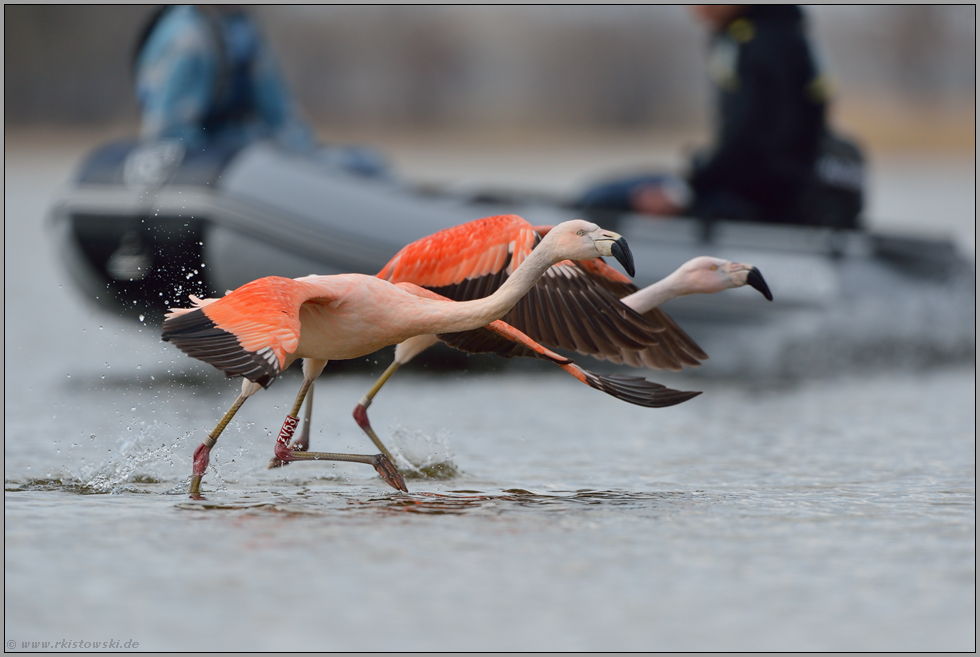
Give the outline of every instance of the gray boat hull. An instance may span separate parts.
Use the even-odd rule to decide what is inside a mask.
[[[551,225],[583,215],[558,204],[518,198],[487,201],[461,195],[427,194],[386,179],[369,178],[261,143],[219,157],[209,166],[184,162],[142,177],[131,175],[138,148],[130,144],[101,159],[95,155],[51,210],[50,224],[70,273],[83,295],[115,314],[159,323],[167,307],[187,305],[187,294],[217,295],[260,277],[357,272],[374,275],[402,246],[439,230],[485,216],[514,212],[536,225]],[[660,279],[690,258],[705,254],[754,264],[763,272],[776,300],[770,304],[750,288],[674,300],[664,307],[712,356],[712,370],[719,373],[812,371],[883,358],[970,357],[975,347],[975,267],[950,241],[892,237],[859,231],[719,221],[709,225],[694,219],[655,220],[630,214],[587,217],[626,236],[637,263],[636,285],[643,287]]]

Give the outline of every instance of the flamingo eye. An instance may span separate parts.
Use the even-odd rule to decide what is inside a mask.
[[[580,229],[577,231],[577,235],[579,236],[583,236],[585,233],[584,229]]]
[[[714,264],[713,263],[710,267],[711,272],[712,271],[716,271],[718,268],[718,266]]]

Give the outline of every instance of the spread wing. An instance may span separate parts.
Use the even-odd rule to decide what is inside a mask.
[[[253,281],[218,299],[193,299],[195,308],[172,310],[163,323],[162,340],[171,342],[188,355],[206,362],[225,372],[227,376],[243,376],[267,388],[285,367],[287,356],[297,350],[300,334],[299,310],[304,302],[323,295],[322,291],[312,290],[310,286],[291,279],[276,277],[268,277]]]
[[[376,276],[400,285],[411,284],[436,292],[442,297],[457,301],[471,300],[488,296],[498,289],[541,239],[528,222],[516,215],[498,215],[477,220],[441,231],[412,243],[400,250]],[[541,357],[536,351],[484,328],[439,337],[452,346],[471,353],[494,353],[504,356]]]
[[[589,371],[576,365],[570,360],[536,343],[520,331],[500,320],[497,320],[478,330],[456,335],[470,335],[474,340],[478,351],[480,342],[488,337],[504,337],[502,344],[508,344],[528,350],[530,355],[550,360],[583,383],[614,397],[632,404],[648,407],[664,407],[681,403],[701,394],[695,391],[677,391],[639,377],[626,376],[617,374],[605,375]],[[410,283],[403,282],[396,284],[410,293],[423,298],[450,300],[433,292]]]
[[[453,289],[458,295],[450,298],[457,301],[481,298],[491,295],[523,261],[540,239],[528,222],[516,215],[500,215],[481,219],[440,231],[406,246],[393,257],[376,276],[394,283],[408,282],[429,289]]]
[[[608,358],[623,351],[642,350],[657,343],[664,326],[651,322],[620,302],[573,262],[566,261],[551,267],[503,319],[545,346],[564,348],[588,355]]]
[[[562,348],[617,363],[676,371],[685,366],[696,366],[708,356],[662,309],[655,308],[640,316],[618,300],[638,290],[631,281],[600,259],[583,262],[566,261],[552,267],[529,292],[503,319],[535,340],[551,348]],[[526,349],[484,329],[437,336],[451,346],[472,353],[493,353],[506,357],[535,355]],[[445,296],[462,300],[459,287],[449,286],[434,290]]]
[[[683,365],[695,365],[708,356],[664,313],[656,309],[641,315],[617,301],[637,289],[627,278],[600,259],[586,262],[566,261],[552,267],[503,319],[538,342],[549,347],[566,349],[619,363],[679,371]],[[498,289],[541,239],[532,225],[516,215],[502,215],[482,219],[442,231],[405,247],[377,275],[394,283],[411,282],[457,302],[488,296]],[[532,350],[485,329],[438,336],[448,345],[472,353],[493,353],[503,356],[541,357]]]
[[[709,357],[661,308],[654,308],[642,315],[652,323],[664,326],[664,331],[658,336],[660,345],[638,352],[622,352],[620,362],[638,367],[646,366],[658,369],[680,370],[682,365],[691,366],[698,366],[701,360],[705,360]],[[621,299],[639,290],[626,276],[609,266],[601,257],[590,261],[576,262],[576,265],[585,271],[600,285],[616,298]]]

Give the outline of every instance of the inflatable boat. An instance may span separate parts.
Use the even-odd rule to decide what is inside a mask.
[[[411,186],[385,175],[372,175],[330,159],[285,151],[268,142],[188,153],[179,142],[118,141],[101,146],[83,160],[76,175],[51,208],[49,224],[69,274],[83,296],[113,314],[158,324],[169,307],[186,305],[188,295],[216,296],[258,277],[357,272],[374,275],[405,244],[449,226],[494,214],[515,213],[540,226],[583,216],[582,212],[548,199],[497,193],[443,192]],[[718,372],[775,371],[789,373],[882,359],[972,359],[975,349],[975,265],[948,240],[892,236],[857,230],[689,219],[656,220],[635,215],[606,213],[586,217],[625,236],[635,256],[637,286],[652,284],[692,257],[709,255],[751,263],[763,272],[776,300],[771,304],[749,289],[675,299],[663,308],[712,355]]]

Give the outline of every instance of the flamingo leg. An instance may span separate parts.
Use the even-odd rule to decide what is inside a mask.
[[[326,360],[304,359],[304,379],[290,413],[287,416],[275,444],[275,456],[270,463],[270,468],[278,467],[290,462],[304,460],[325,460],[363,463],[372,465],[386,483],[399,490],[408,492],[404,479],[386,454],[366,455],[301,451],[291,445],[291,440],[299,421],[298,416],[307,393],[311,390],[314,380],[322,371],[326,364]]]
[[[308,392],[312,390],[314,380],[321,373],[327,361],[313,361],[309,359],[304,359],[304,378],[291,411],[286,418],[277,439],[277,452],[279,444],[284,444],[287,448],[296,449],[290,443],[299,421],[298,416],[303,403]],[[271,469],[284,466],[292,459],[279,459],[278,454],[271,459],[268,467]],[[304,452],[308,450],[308,428],[306,438],[306,449],[301,448],[296,451]],[[312,399],[311,404],[308,408],[307,417],[311,415]],[[303,440],[302,431],[298,442]]]
[[[304,452],[309,450],[309,441],[313,400],[314,386],[311,382],[305,403],[305,411],[299,437],[295,438],[291,444],[294,450]]]
[[[309,442],[313,401],[314,384],[311,381],[308,391],[305,403],[305,410],[299,436],[293,439],[290,445],[295,451],[301,452],[305,452],[309,450]],[[269,463],[269,469],[288,465],[288,462],[284,462],[274,456]]]
[[[200,486],[203,475],[209,464],[210,451],[216,443],[220,435],[240,408],[246,399],[259,390],[261,386],[246,379],[243,383],[241,392],[232,405],[208,436],[194,452],[192,475],[190,485],[190,498],[195,499],[204,499],[200,493]]]
[[[360,401],[353,411],[353,417],[361,429],[365,432],[382,454],[390,459],[393,458],[390,452],[383,444],[371,426],[367,414],[367,409],[371,404],[375,395],[379,392],[382,387],[401,365],[396,358]]]
[[[399,368],[430,347],[439,342],[438,338],[434,335],[418,335],[404,341],[396,346],[394,360],[353,410],[353,418],[381,452],[390,459],[393,459],[391,452],[384,446],[371,426],[367,414],[367,409],[381,388]],[[416,286],[412,286],[406,290],[421,296],[441,297]]]
[[[393,374],[403,365],[438,341],[434,336],[415,336],[397,346],[394,360],[359,402],[353,412],[353,417],[360,428],[365,432],[379,450],[390,459],[394,458],[384,445],[371,426],[366,410],[372,403],[374,398]],[[525,345],[557,363],[581,380],[585,380],[566,366],[572,361],[541,346],[516,329],[505,323],[498,320],[485,327],[502,336]],[[441,297],[420,288],[411,290],[423,296]]]
[[[386,483],[400,491],[408,492],[404,479],[390,459],[383,454],[366,455],[320,452],[297,452],[277,441],[276,448],[276,457],[284,462],[307,460],[315,461],[324,460],[362,463],[372,465]]]

